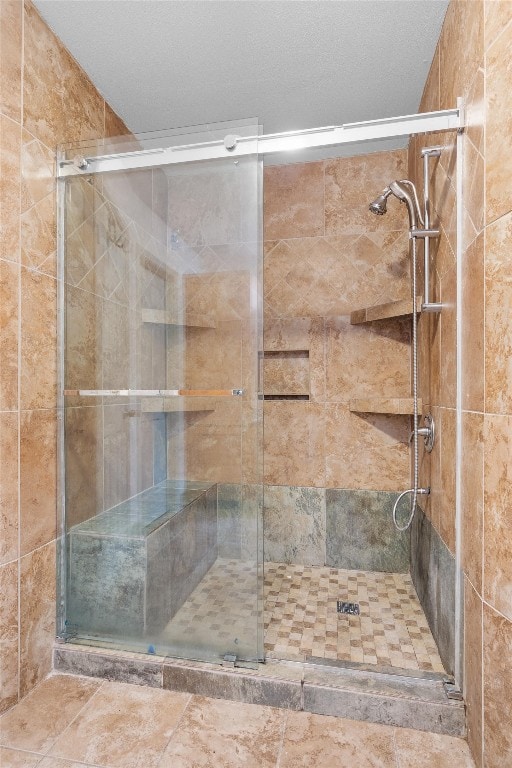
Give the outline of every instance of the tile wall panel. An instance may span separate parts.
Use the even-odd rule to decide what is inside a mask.
[[[2,655],[0,711],[11,707],[49,672],[55,629],[56,444],[56,292],[55,148],[58,142],[67,142],[128,131],[46,25],[30,2],[3,0],[0,4],[0,188],[2,203],[0,214],[0,306],[2,330],[0,388],[0,575],[3,596]]]
[[[510,279],[511,196],[510,108],[511,92],[512,3],[506,0],[451,1],[419,109],[427,112],[437,101],[442,109],[454,106],[457,95],[465,98],[467,127],[464,136],[462,296],[462,435],[461,456],[462,562],[466,580],[465,621],[465,695],[467,703],[469,743],[478,768],[512,764],[512,754],[508,737],[510,717],[502,687],[508,685],[506,668],[510,667],[511,597],[510,551],[512,546],[508,503],[512,458],[509,447],[512,412],[510,306],[512,299],[512,283]],[[439,327],[439,345],[431,346],[429,401],[442,407],[441,431],[445,413],[454,408],[454,363],[456,320],[453,303],[457,284],[452,275],[454,260],[453,214],[454,192],[454,142],[447,136],[431,136],[427,142],[441,144],[444,152],[434,170],[434,206],[442,234],[435,259],[436,285],[444,305]],[[441,432],[438,459],[432,453],[430,515],[434,526],[450,549],[453,538],[454,497],[446,498],[443,482],[452,475],[455,459]],[[419,181],[418,144],[414,139],[410,144],[409,166]],[[426,338],[432,329],[427,329],[422,317],[422,332]]]

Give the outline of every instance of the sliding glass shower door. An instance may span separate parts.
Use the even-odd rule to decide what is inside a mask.
[[[200,659],[220,660],[227,656],[250,660],[262,659],[262,405],[259,389],[259,352],[262,348],[261,289],[261,166],[256,155],[125,170],[120,168],[94,174],[94,158],[82,173],[61,180],[61,279],[62,431],[61,435],[62,519],[60,622],[63,639]],[[204,131],[191,136],[146,138],[93,147],[67,148],[60,159],[111,154],[114,159],[133,151],[153,155],[159,142],[167,146],[204,141]],[[257,126],[237,126],[237,134],[257,135]],[[212,140],[227,134],[225,127],[207,132]]]

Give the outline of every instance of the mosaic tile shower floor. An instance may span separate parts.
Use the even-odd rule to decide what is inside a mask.
[[[307,656],[415,670],[444,672],[444,668],[409,574],[352,571],[323,567],[265,563],[264,604],[265,650],[266,657],[293,660],[305,660]],[[219,645],[226,643],[227,649],[233,638],[232,627],[236,628],[240,649],[244,646],[243,627],[252,632],[256,615],[254,602],[250,598],[253,593],[255,574],[253,564],[235,560],[219,559],[168,625],[165,636],[184,641],[200,626],[205,638],[215,636]],[[337,614],[337,600],[360,603],[360,616]]]

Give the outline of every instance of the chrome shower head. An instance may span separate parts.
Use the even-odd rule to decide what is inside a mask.
[[[370,204],[369,209],[372,213],[379,215],[384,215],[387,210],[387,198],[392,194],[407,205],[409,217],[410,229],[416,229],[419,221],[423,226],[423,219],[420,210],[418,198],[415,186],[411,181],[405,179],[400,181],[396,180],[390,183],[376,199]]]
[[[387,211],[387,199],[392,192],[391,187],[386,187],[383,191],[369,206],[369,210],[373,213],[377,215],[384,215]]]

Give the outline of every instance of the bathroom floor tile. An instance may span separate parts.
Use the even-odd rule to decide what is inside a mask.
[[[280,763],[280,768],[349,768],[353,766],[360,768],[396,768],[394,744],[394,729],[391,727],[353,721],[303,712],[291,712],[288,717]]]
[[[30,768],[37,765],[41,759],[41,754],[37,754],[25,751],[16,750],[4,747],[0,747],[0,765],[4,768]]]
[[[456,768],[473,768],[474,766],[467,741],[449,736],[406,729],[396,729],[395,738],[395,743],[399,765],[405,765],[409,768]]]
[[[185,694],[120,683],[105,683],[90,702],[57,741],[50,752],[51,756],[116,768],[152,768],[157,765],[164,750],[191,697]]]
[[[25,732],[27,723],[37,722],[38,743],[51,744],[57,729],[63,733],[44,756],[38,751],[0,747],[0,765],[4,768],[100,768],[266,768],[418,768],[474,768],[465,740],[429,733],[339,718],[203,697],[109,681],[95,683],[97,691],[72,715],[69,698],[70,683],[80,685],[89,681],[69,676],[55,676],[43,681],[38,687],[39,697],[28,696],[9,712],[11,728],[16,721]],[[48,716],[42,718],[41,709],[48,710]]]
[[[265,652],[268,658],[299,660],[312,656],[329,659],[443,673],[444,668],[409,574],[355,571],[323,567],[266,562],[265,567],[264,606]],[[197,634],[214,640],[216,647],[230,652],[236,639],[239,649],[251,648],[256,606],[252,597],[256,576],[254,563],[219,558],[161,634],[160,642],[186,647]],[[351,616],[337,613],[337,600],[360,603],[360,616]]]
[[[224,768],[275,768],[282,739],[285,711],[257,705],[195,697],[186,711],[165,752],[159,768]]]
[[[397,667],[407,669],[444,672],[444,668],[409,574],[354,571],[324,567],[265,563],[265,654],[271,658],[294,659],[312,656],[336,660]],[[337,600],[360,604],[360,615],[337,614]]]
[[[53,743],[100,687],[101,682],[85,678],[68,676],[57,676],[48,678],[31,691],[20,703],[0,717],[0,744],[8,747],[43,753],[47,751]]]

